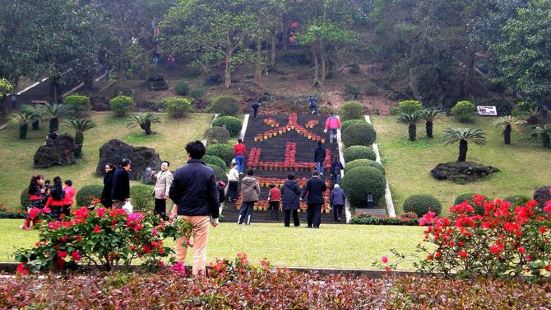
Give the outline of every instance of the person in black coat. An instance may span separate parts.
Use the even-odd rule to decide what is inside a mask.
[[[319,174],[323,176],[324,168],[324,163],[326,155],[326,150],[325,150],[321,141],[318,141],[318,146],[315,150],[314,158],[316,164],[316,168],[319,173]]]
[[[283,185],[281,191],[283,208],[285,216],[284,217],[284,223],[285,227],[290,227],[290,217],[292,212],[295,227],[300,226],[298,211],[300,207],[300,197],[301,191],[298,184],[295,180],[295,176],[292,173],[288,175],[288,178]]]
[[[129,175],[128,171],[130,171],[131,167],[131,161],[128,159],[123,159],[121,163],[121,167],[115,170],[112,180],[112,188],[111,192],[112,206],[116,208],[122,208],[123,206],[130,197],[130,186]]]
[[[301,199],[307,198],[307,218],[308,228],[319,228],[321,221],[321,208],[324,203],[324,193],[327,189],[324,179],[321,179],[319,174],[316,170],[313,174],[313,176],[307,183]]]
[[[112,188],[113,175],[115,171],[115,168],[113,164],[106,164],[105,169],[105,174],[103,182],[104,186],[102,191],[101,202],[105,207],[110,208],[112,207],[112,200],[111,196]]]

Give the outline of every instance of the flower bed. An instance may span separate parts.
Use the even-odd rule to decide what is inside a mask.
[[[312,128],[317,125],[316,121],[314,120],[307,122],[306,126],[299,125],[297,121],[298,117],[296,113],[291,113],[287,124],[283,126],[279,126],[279,123],[273,119],[269,118],[264,120],[265,124],[273,128],[263,133],[259,134],[254,137],[254,141],[264,141],[276,136],[284,134],[285,132],[289,132],[293,130],[304,137],[310,140],[315,141],[320,141],[325,142],[325,138],[314,133],[307,129]]]
[[[256,169],[260,168],[264,170],[273,171],[310,171],[316,168],[316,162],[296,162],[296,143],[292,142],[287,142],[283,162],[273,161],[260,161],[260,157],[262,152],[262,148],[251,148],[246,165],[252,169]],[[331,165],[331,150],[326,148],[326,155],[324,163],[325,169],[330,169]]]

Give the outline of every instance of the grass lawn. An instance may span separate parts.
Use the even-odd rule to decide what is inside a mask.
[[[248,254],[251,262],[257,263],[261,258],[266,258],[276,265],[291,267],[314,267],[374,269],[370,266],[374,260],[378,260],[383,255],[390,255],[390,249],[395,248],[406,254],[415,252],[415,247],[422,239],[423,227],[398,226],[338,225],[322,225],[319,230],[292,227],[287,229],[280,224],[254,224],[250,226],[239,226],[233,223],[222,223],[219,227],[210,230],[208,256],[209,262],[217,257],[222,258],[234,258],[238,252],[244,252]],[[18,228],[23,220],[0,220],[0,261],[14,261],[12,254],[16,248],[25,247],[31,247],[37,239],[38,231],[23,231]],[[411,263],[398,266],[403,269],[412,268]],[[191,263],[191,252],[188,256],[188,263]],[[171,239],[168,244],[173,244]]]
[[[409,196],[415,194],[431,194],[443,203],[444,214],[448,214],[448,209],[453,203],[456,197],[462,193],[477,192],[493,197],[502,198],[518,194],[531,196],[537,187],[550,184],[551,150],[544,149],[538,141],[532,141],[525,135],[513,133],[512,145],[504,145],[501,129],[493,127],[490,118],[477,118],[474,124],[461,124],[450,118],[445,118],[442,122],[435,124],[433,140],[425,138],[425,131],[424,122],[418,124],[417,129],[418,142],[410,142],[407,138],[407,125],[398,123],[395,117],[373,117],[372,121],[377,132],[377,140],[380,149],[381,155],[398,213],[403,212],[402,203]],[[431,176],[430,172],[437,164],[456,160],[458,155],[458,144],[444,146],[442,137],[444,129],[448,128],[467,127],[483,129],[487,135],[487,143],[483,146],[470,145],[466,160],[478,162],[499,168],[501,172],[493,175],[483,181],[462,185],[447,181],[438,181]]]
[[[89,184],[101,184],[103,180],[95,175],[95,171],[99,158],[99,148],[110,139],[118,139],[135,146],[148,146],[156,149],[162,159],[169,160],[175,167],[183,164],[187,159],[184,149],[185,144],[194,139],[202,139],[204,132],[210,125],[213,114],[192,114],[187,118],[179,120],[174,120],[167,118],[166,114],[161,114],[161,123],[152,125],[156,134],[151,136],[145,136],[142,130],[138,128],[130,129],[126,128],[126,118],[118,119],[113,117],[111,113],[100,113],[92,113],[91,119],[99,126],[86,132],[84,141],[83,158],[79,159],[75,165],[45,169],[33,169],[33,156],[38,147],[44,143],[44,139],[47,134],[47,124],[42,124],[42,131],[30,131],[27,140],[18,140],[18,126],[12,126],[0,131],[0,191],[0,204],[11,210],[18,210],[21,191],[27,186],[32,174],[42,174],[49,180],[58,175],[65,179],[71,179],[77,189]],[[69,129],[61,126],[60,133],[68,131],[71,135],[75,134]]]

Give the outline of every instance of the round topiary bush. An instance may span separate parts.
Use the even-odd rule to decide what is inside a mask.
[[[174,91],[175,89],[175,93],[180,96],[187,96],[190,92],[190,87],[188,83],[184,81],[179,81],[176,85]]]
[[[484,213],[484,208],[482,207],[477,206],[474,202],[473,196],[479,193],[465,193],[456,197],[454,204],[455,205],[459,204],[467,200],[468,200],[471,206],[475,209],[475,213],[481,215],[485,214]],[[484,195],[480,194],[478,194],[484,196],[485,200],[490,200],[490,198]]]
[[[345,173],[350,170],[359,167],[373,167],[378,169],[381,173],[385,174],[385,170],[383,166],[379,163],[373,160],[367,159],[357,159],[346,163],[345,169]]]
[[[351,102],[346,102],[341,108],[339,114],[342,121],[345,121],[355,119],[360,119],[364,117],[364,108],[362,104],[356,101],[349,101]]]
[[[218,157],[222,159],[223,159],[226,164],[226,165],[230,165],[231,162],[234,157],[233,154],[233,146],[228,144],[214,144],[207,146],[206,156],[207,155],[209,155]]]
[[[405,101],[400,101],[398,107],[398,111],[399,113],[410,114],[414,114],[414,113],[423,109],[422,103],[416,100],[403,100]]]
[[[27,211],[27,207],[30,205],[30,201],[29,197],[27,193],[28,189],[28,187],[26,187],[21,193],[20,199],[21,209],[24,213],[25,212]]]
[[[89,185],[83,187],[79,190],[78,191],[75,198],[76,198],[76,202],[79,207],[86,206],[90,206],[92,201],[93,200],[100,199],[102,194],[103,189],[103,185]]]
[[[355,119],[353,120],[349,120],[342,122],[341,127],[341,132],[345,130],[352,125],[359,124],[367,123],[362,119]]]
[[[78,118],[86,116],[91,109],[91,105],[89,97],[80,95],[72,95],[65,97],[64,102],[64,103],[67,107],[68,106],[74,116]]]
[[[235,117],[231,116],[222,116],[217,118],[213,121],[212,126],[223,127],[225,127],[229,132],[232,137],[238,136],[240,134],[242,127],[242,121],[239,119]]]
[[[207,164],[207,166],[213,169],[215,175],[217,180],[220,181],[220,180],[226,182],[226,184],[228,180],[227,177],[226,172],[219,167],[219,166],[211,164]]]
[[[198,88],[191,90],[189,94],[190,97],[195,99],[199,99],[203,98],[205,94],[205,90],[202,88]]]
[[[409,197],[404,201],[403,208],[404,212],[411,212],[415,213],[419,217],[421,217],[430,211],[434,212],[437,216],[441,213],[442,207],[441,203],[437,199],[430,195],[421,194],[419,195],[413,195]]]
[[[126,96],[125,96],[120,95],[110,100],[109,105],[111,111],[113,111],[115,116],[118,117],[124,117],[132,108],[134,104],[133,98]]]
[[[220,96],[215,99],[211,104],[209,108],[209,112],[218,113],[222,115],[227,115],[234,116],[238,114],[240,109],[240,103],[238,98],[231,96]]]
[[[373,195],[373,200],[375,204],[384,196],[385,192],[386,183],[384,175],[377,168],[371,167],[357,167],[352,169],[346,173],[341,181],[341,185],[350,200],[351,206],[359,208],[367,206],[367,200],[368,194]]]
[[[376,138],[376,132],[373,127],[373,126],[365,122],[363,123],[353,124],[343,131],[342,135],[342,139],[343,143],[347,146],[359,145],[370,146],[375,142]]]
[[[209,164],[218,166],[219,167],[225,171],[227,170],[227,166],[223,159],[220,158],[220,157],[208,155],[204,155],[202,159],[205,164]]]
[[[145,185],[138,184],[138,185],[131,186],[130,191],[131,203],[133,207],[133,211],[150,212],[154,211],[154,198],[152,194],[153,192],[153,187]]]
[[[529,201],[531,200],[530,197],[523,195],[514,195],[512,196],[511,196],[504,198],[504,201],[508,201],[512,204],[516,206],[524,205],[525,204]]]
[[[191,101],[186,98],[170,97],[172,98],[166,98],[163,103],[166,111],[169,117],[176,119],[184,117],[189,113],[192,109]]]
[[[225,144],[229,141],[230,135],[229,131],[225,128],[221,127],[215,127],[217,126],[209,128],[205,132],[205,137],[207,141],[208,144]]]
[[[452,115],[460,122],[466,123],[473,122],[476,110],[475,106],[472,102],[468,101],[459,101],[451,110]]]
[[[376,156],[375,152],[371,149],[371,147],[356,145],[358,146],[354,146],[348,147],[343,151],[344,159],[346,163],[359,159],[365,159],[376,160]]]

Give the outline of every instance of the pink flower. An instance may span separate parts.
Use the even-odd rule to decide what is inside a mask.
[[[423,216],[419,222],[420,227],[421,226],[430,225],[434,224],[434,223],[436,219],[436,214],[433,212],[429,211],[424,215]]]
[[[385,264],[388,263],[388,257],[386,256],[382,256],[381,258],[381,262]]]
[[[51,213],[51,209],[48,207],[44,207],[41,211],[42,213],[47,214]]]
[[[29,274],[29,270],[26,268],[25,264],[21,262],[22,263],[18,264],[16,272],[17,272],[17,274],[24,276]]]
[[[158,234],[158,232],[156,228],[153,228],[152,231],[152,236],[157,236]]]
[[[97,216],[101,218],[105,215],[106,211],[106,209],[104,208],[98,208],[97,211]]]
[[[37,208],[34,207],[30,209],[28,213],[29,213],[29,217],[32,221],[33,220],[38,217],[38,216],[41,212],[41,210]]]
[[[60,228],[61,228],[62,225],[60,221],[55,221],[57,222],[48,222],[48,229],[52,230],[56,230]]]
[[[93,232],[97,234],[101,233],[102,231],[99,225],[96,224],[94,227]]]
[[[82,208],[80,208],[75,211],[75,219],[80,220],[82,221],[87,219],[89,216],[89,212],[88,208],[84,207]]]
[[[186,272],[185,266],[183,262],[176,262],[171,268],[171,270],[175,273],[179,274],[183,276],[185,276]]]
[[[79,261],[81,258],[79,251],[77,250],[78,251],[73,251],[71,254],[72,259],[75,261]]]

